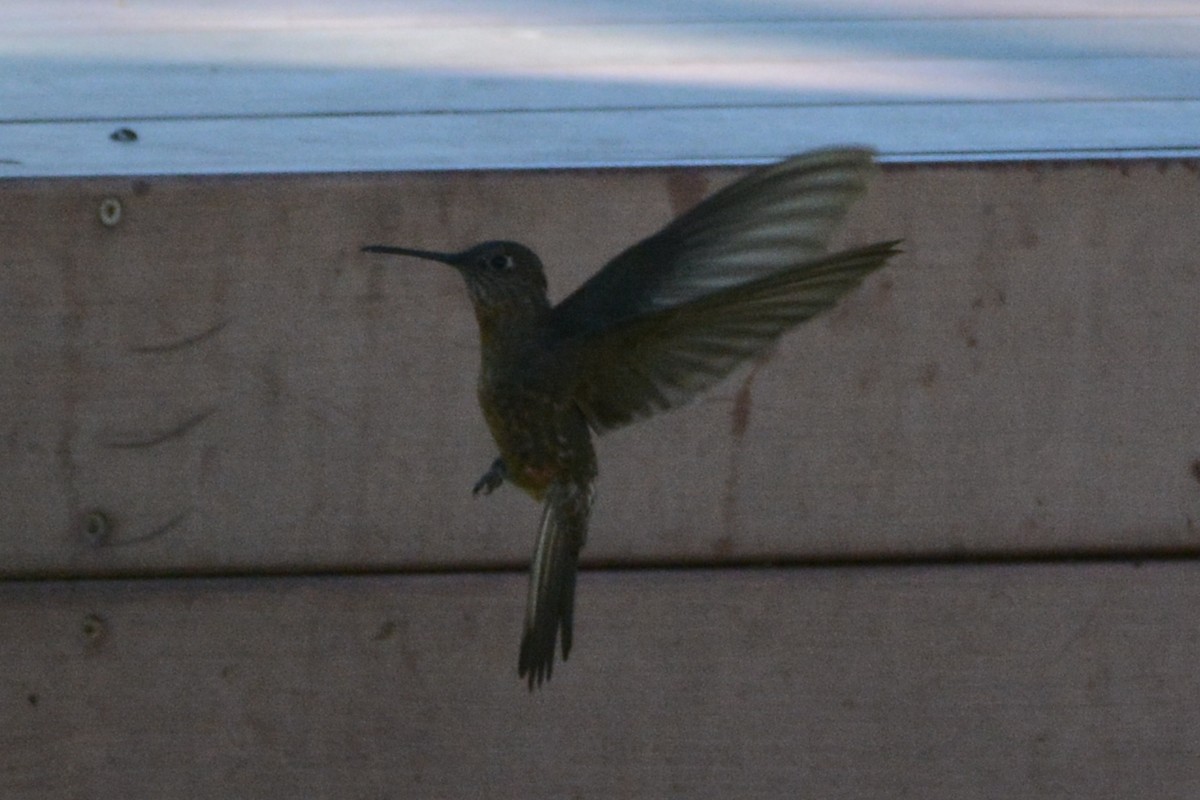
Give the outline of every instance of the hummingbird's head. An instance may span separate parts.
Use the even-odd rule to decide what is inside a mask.
[[[547,285],[541,261],[533,251],[521,244],[509,241],[487,241],[458,253],[446,253],[378,245],[362,247],[363,252],[403,255],[440,262],[455,268],[464,278],[473,301],[477,308],[488,308],[509,305],[515,302],[549,305],[546,295]]]

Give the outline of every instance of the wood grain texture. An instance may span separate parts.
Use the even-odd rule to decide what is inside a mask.
[[[450,250],[488,237],[524,240],[544,255],[554,295],[561,296],[606,259],[733,176],[733,171],[680,170],[5,183],[0,186],[0,406],[0,570],[9,575],[251,570],[345,570],[525,563],[538,509],[512,489],[474,501],[467,491],[494,455],[475,403],[476,331],[463,290],[450,270],[361,255],[359,245],[379,241]],[[904,237],[906,253],[830,313],[785,338],[777,350],[694,405],[599,440],[601,483],[586,559],[626,563],[1040,553],[1194,551],[1200,538],[1200,438],[1199,316],[1200,178],[1192,162],[887,169],[848,224],[847,243]],[[120,224],[108,229],[96,218],[103,199],[124,204]]]
[[[524,579],[516,576],[147,581],[0,584],[0,637],[11,644],[0,672],[0,792],[12,799],[53,797],[200,798],[302,796],[317,800],[370,797],[734,797],[1117,798],[1195,796],[1200,789],[1200,681],[1194,666],[1200,658],[1200,573],[1195,563],[988,567],[588,573],[581,576],[577,650],[544,691],[530,696],[514,672]]]

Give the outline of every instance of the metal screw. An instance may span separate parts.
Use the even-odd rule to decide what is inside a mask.
[[[87,614],[84,618],[81,628],[83,634],[86,640],[92,644],[98,643],[106,634],[106,623],[103,617],[96,614]]]
[[[96,546],[102,546],[108,543],[113,530],[112,520],[102,510],[94,510],[86,515],[83,522],[83,531],[86,537]]]
[[[101,223],[109,227],[116,226],[120,221],[122,214],[122,204],[117,198],[107,198],[101,201],[98,212]]]

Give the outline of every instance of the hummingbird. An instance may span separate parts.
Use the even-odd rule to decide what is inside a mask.
[[[863,193],[873,168],[873,154],[867,149],[841,148],[809,152],[760,169],[713,194],[657,232],[625,249],[556,306],[549,302],[544,264],[530,248],[512,241],[488,241],[454,253],[381,245],[364,246],[362,252],[412,257],[449,265],[463,277],[479,328],[481,358],[476,395],[499,454],[472,488],[477,496],[511,482],[543,505],[533,554],[517,673],[532,689],[551,677],[559,638],[564,662],[571,651],[577,563],[586,539],[598,468],[592,437],[686,403],[765,350],[790,328],[828,308],[899,251],[894,239],[827,255],[827,241],[855,199]]]

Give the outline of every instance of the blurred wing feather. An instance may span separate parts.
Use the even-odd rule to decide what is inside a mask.
[[[575,391],[575,399],[596,432],[611,429],[684,403],[725,377],[739,364],[764,350],[788,329],[826,309],[897,252],[897,242],[884,242],[838,254],[710,294],[674,307],[641,316],[593,335],[580,337],[569,343],[574,357],[582,360],[581,380]]]
[[[569,336],[598,331],[636,316],[667,309],[823,256],[832,232],[855,199],[863,192],[873,168],[872,153],[861,148],[815,151],[761,169],[715,193],[657,233],[620,254],[555,308],[552,319],[559,335]]]

